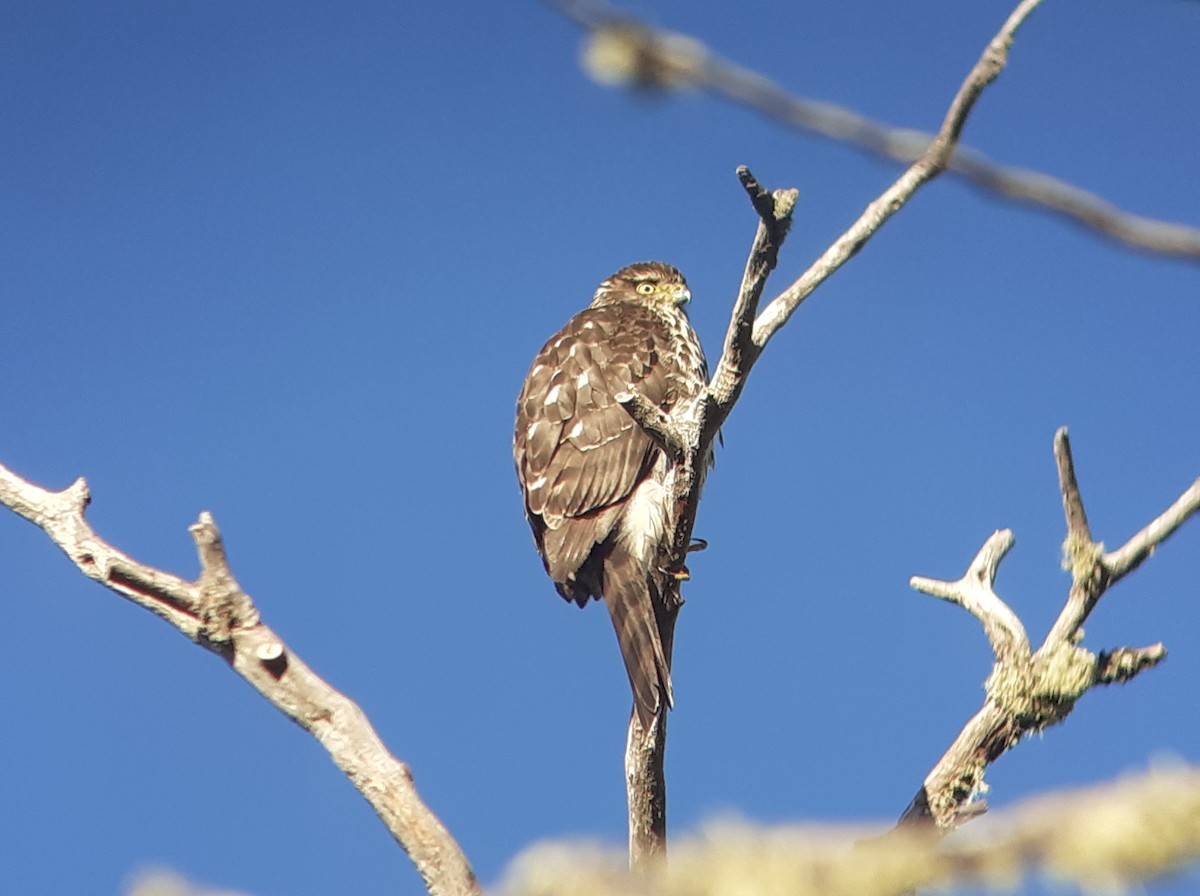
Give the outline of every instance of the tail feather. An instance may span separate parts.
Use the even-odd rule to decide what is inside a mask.
[[[663,701],[667,707],[674,705],[670,673],[659,634],[649,581],[640,563],[618,544],[605,560],[603,596],[613,622],[633,693],[636,711],[643,730],[649,731]]]

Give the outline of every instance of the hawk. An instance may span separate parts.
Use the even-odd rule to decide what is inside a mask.
[[[666,412],[698,396],[707,384],[707,369],[702,347],[682,307],[692,298],[683,275],[676,268],[658,261],[627,266],[601,283],[589,307],[571,319],[537,354],[518,400],[513,453],[528,520],[546,570],[561,597],[582,607],[592,598],[604,600],[613,622],[643,729],[649,731],[663,703],[672,705],[671,679],[656,620],[662,550],[674,526],[674,462],[617,401],[616,396],[635,391]]]

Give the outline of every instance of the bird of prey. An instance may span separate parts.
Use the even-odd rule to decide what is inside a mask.
[[[602,599],[609,609],[632,688],[636,713],[644,730],[649,731],[662,705],[672,705],[671,677],[655,617],[664,558],[660,556],[675,525],[674,462],[616,399],[634,391],[667,412],[699,395],[708,382],[703,349],[683,309],[692,296],[681,272],[659,261],[629,265],[601,283],[589,307],[571,319],[537,354],[518,400],[514,442],[514,456],[528,520],[545,567],[560,596],[583,607],[590,598]],[[703,476],[712,457],[698,471]]]

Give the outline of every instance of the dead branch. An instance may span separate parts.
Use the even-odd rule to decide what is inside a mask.
[[[753,344],[751,335],[758,302],[789,228],[797,194],[795,190],[780,190],[768,195],[744,166],[737,172],[760,219],[733,312],[723,353],[710,384],[696,400],[668,415],[636,396],[618,396],[623,406],[676,461],[676,508],[680,508],[667,554],[661,558],[657,592],[663,597],[656,609],[660,638],[670,664],[677,616],[683,603],[679,587],[689,576],[686,565],[705,475],[720,426],[731,410],[761,349]],[[667,716],[663,710],[649,732],[643,729],[634,713],[628,729],[625,765],[629,813],[630,863],[644,869],[666,853],[666,784],[664,770]]]
[[[918,189],[945,171],[954,154],[967,118],[984,89],[999,76],[1007,62],[1008,52],[1017,31],[1039,4],[1041,0],[1022,0],[983,53],[957,93],[938,133],[922,154],[888,190],[871,203],[855,223],[794,283],[767,306],[754,323],[753,342],[760,347],[764,346],[810,294],[862,248],[869,239],[908,202]]]
[[[659,629],[664,646],[672,643],[677,614],[682,603],[679,584],[688,578],[686,562],[705,476],[717,434],[741,394],[751,370],[770,338],[784,325],[806,297],[854,255],[924,185],[946,169],[974,103],[1005,66],[1013,36],[1041,0],[1023,0],[986,49],[957,92],[937,138],[895,184],[883,193],[804,275],[760,312],[757,306],[790,228],[798,193],[794,190],[766,191],[745,166],[737,172],[759,220],[721,355],[707,389],[693,402],[666,415],[628,395],[622,403],[656,441],[667,448],[676,459],[676,515],[669,553],[661,558]],[[635,867],[665,852],[666,833],[665,784],[662,771],[666,737],[666,713],[662,713],[649,733],[632,719],[627,739],[626,772],[630,817],[630,858]]]
[[[659,91],[692,88],[754,111],[789,128],[842,143],[888,161],[910,164],[924,155],[935,136],[915,130],[888,127],[840,106],[795,96],[765,76],[724,59],[695,38],[654,28],[629,15],[592,0],[545,0],[550,7],[589,32],[584,62],[594,78],[602,83]],[[1200,261],[1200,229],[1141,216],[1121,209],[1097,195],[1040,172],[999,165],[978,150],[960,146],[947,166],[950,172],[986,194],[1055,214],[1087,230],[1139,251]]]
[[[197,546],[203,572],[195,583],[139,563],[98,537],[84,517],[91,496],[83,478],[61,492],[47,491],[0,466],[0,503],[41,528],[85,575],[169,622],[186,637],[225,659],[236,672],[285,715],[317,739],[369,803],[416,866],[434,896],[481,896],[481,888],[462,850],[417,793],[410,769],[389,753],[359,706],[318,677],[262,620],[250,597],[242,591],[230,569],[221,538],[211,515],[205,511],[189,529]]]
[[[976,798],[983,790],[986,767],[1027,736],[1063,721],[1086,692],[1098,685],[1124,683],[1167,657],[1162,643],[1137,649],[1126,647],[1094,654],[1081,646],[1084,623],[1108,588],[1145,559],[1200,508],[1200,479],[1163,514],[1118,550],[1108,553],[1092,538],[1076,476],[1066,428],[1057,431],[1054,442],[1067,528],[1063,564],[1072,574],[1072,585],[1064,608],[1041,647],[1033,653],[1022,622],[993,590],[997,566],[1014,542],[1010,532],[997,532],[988,541],[963,578],[953,583],[913,577],[912,588],[962,605],[980,619],[993,649],[995,664],[986,685],[987,699],[924,781],[922,788],[901,817],[901,824],[932,823],[938,830],[950,830],[985,807]]]

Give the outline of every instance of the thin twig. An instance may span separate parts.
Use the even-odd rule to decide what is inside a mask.
[[[1175,532],[1193,515],[1200,511],[1200,478],[1181,495],[1173,505],[1120,548],[1104,555],[1103,561],[1113,584],[1135,570],[1154,553],[1158,546]]]
[[[763,75],[724,59],[694,38],[654,28],[607,4],[588,0],[545,0],[546,4],[590,32],[588,58],[596,80],[643,90],[699,89],[735,105],[749,108],[790,128],[839,142],[876,157],[908,165],[924,156],[935,136],[915,130],[889,127],[834,104],[797,97]],[[1143,217],[1121,209],[1097,195],[1040,172],[999,165],[980,151],[961,146],[948,163],[948,171],[984,193],[1059,216],[1091,232],[1137,250],[1191,260],[1200,260],[1200,228]]]
[[[946,170],[967,117],[984,89],[1000,74],[1007,60],[1007,53],[1016,32],[1037,7],[1041,0],[1023,0],[990,43],[960,88],[938,134],[923,153],[885,193],[870,204],[855,223],[799,278],[768,305],[755,322],[753,337],[754,344],[762,348],[811,293],[859,251],[872,236],[911,199],[918,189]]]
[[[1057,464],[1067,526],[1068,537],[1084,542],[1092,542],[1091,532],[1076,477],[1067,429],[1063,427],[1058,430],[1055,436],[1054,449]]]
[[[222,540],[211,515],[205,512],[190,529],[202,563],[202,575],[193,583],[137,562],[98,537],[83,515],[91,496],[83,479],[62,492],[50,492],[21,478],[0,464],[0,502],[42,529],[84,574],[168,621],[187,637],[219,655],[269,702],[317,739],[372,807],[419,870],[430,893],[436,896],[480,896],[481,888],[462,850],[417,793],[410,769],[389,753],[359,706],[322,680],[265,625],[249,596],[241,590],[228,564]]]
[[[750,369],[756,361],[762,349],[753,342],[753,327],[760,300],[770,274],[776,266],[779,251],[789,232],[798,195],[797,190],[777,190],[771,194],[763,188],[746,166],[738,168],[738,175],[760,220],[747,261],[737,299],[734,305],[722,353],[711,382],[709,392],[717,407],[716,428],[723,421],[740,395]]]

